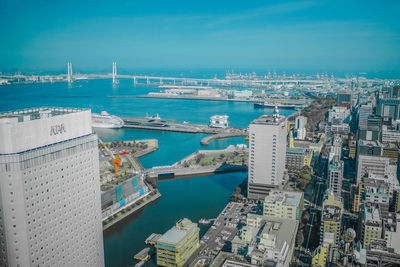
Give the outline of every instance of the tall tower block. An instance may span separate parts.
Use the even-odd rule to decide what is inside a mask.
[[[248,191],[248,197],[254,199],[264,199],[265,197],[272,188],[276,188],[282,185],[284,178],[286,155],[287,129],[287,122],[285,116],[280,116],[277,108],[275,108],[273,116],[267,115],[263,115],[250,123],[249,130],[250,143],[249,144],[249,158]]]
[[[98,140],[91,127],[91,113],[89,109],[58,108],[41,107],[7,112],[0,115],[0,266],[104,266],[103,238],[99,168]]]

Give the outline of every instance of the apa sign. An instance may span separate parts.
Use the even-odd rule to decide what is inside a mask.
[[[50,134],[51,136],[54,135],[61,134],[65,132],[66,132],[65,125],[63,124],[59,124],[61,125],[57,125],[51,126]]]

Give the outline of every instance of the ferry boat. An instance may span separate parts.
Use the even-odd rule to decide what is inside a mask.
[[[142,123],[140,124],[144,126],[161,127],[169,127],[168,122],[165,120],[161,119],[161,118],[158,113],[157,115],[153,116],[146,116],[147,121]]]
[[[276,104],[265,102],[263,103],[254,103],[254,107],[257,108],[275,108],[276,105],[279,109],[295,110],[296,109],[296,105],[284,104]]]
[[[106,112],[107,111],[103,111],[99,114],[92,113],[92,118],[91,116],[92,122],[92,127],[97,128],[120,128],[124,126],[124,123],[122,119],[116,116],[111,115]]]

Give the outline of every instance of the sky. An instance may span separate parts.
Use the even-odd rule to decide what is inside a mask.
[[[65,1],[51,0],[0,0],[0,71],[15,70],[28,70],[39,71],[66,69],[66,62],[71,61],[75,69],[84,71],[110,69],[113,61],[118,62],[118,68],[124,70],[137,69],[178,68],[265,69],[339,71],[400,71],[400,1],[351,0],[259,1],[208,1],[180,1],[130,0],[98,1],[72,0]]]

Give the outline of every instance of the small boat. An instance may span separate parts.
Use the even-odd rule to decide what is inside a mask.
[[[211,223],[211,221],[210,220],[204,219],[203,218],[199,220],[199,223],[205,225],[207,225]]]

